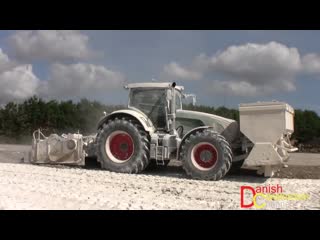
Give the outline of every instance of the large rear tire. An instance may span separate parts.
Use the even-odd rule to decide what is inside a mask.
[[[148,134],[144,130],[140,124],[133,120],[129,120],[124,118],[120,120],[116,118],[103,125],[103,127],[98,134],[97,139],[97,154],[98,160],[101,164],[102,168],[115,172],[124,173],[140,173],[147,167],[150,161],[149,156],[149,143]]]
[[[187,174],[192,178],[200,180],[219,180],[225,176],[230,169],[232,164],[232,151],[229,144],[224,137],[212,131],[206,130],[200,131],[190,135],[184,142],[182,146],[180,157],[182,164],[183,168]]]

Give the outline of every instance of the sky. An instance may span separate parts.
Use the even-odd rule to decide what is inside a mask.
[[[197,104],[237,108],[240,103],[275,100],[287,102],[295,108],[313,110],[320,114],[319,92],[320,88],[320,31],[261,31],[233,30],[216,31],[142,30],[96,30],[92,31],[84,30],[27,30],[19,31],[0,31],[0,105],[12,101],[21,101],[35,94],[45,99],[77,100],[84,97],[108,104],[127,104],[127,92],[122,87],[129,82],[168,81],[175,81],[179,85],[184,85],[186,93],[193,93],[197,95]]]

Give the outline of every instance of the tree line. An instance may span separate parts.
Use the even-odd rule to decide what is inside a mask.
[[[17,143],[26,143],[31,141],[32,132],[40,128],[45,135],[53,133],[61,134],[64,133],[75,133],[79,132],[85,135],[95,133],[97,123],[103,115],[103,112],[111,112],[123,108],[123,106],[109,105],[105,105],[96,101],[90,101],[87,99],[82,99],[78,102],[68,101],[56,101],[58,100],[45,101],[42,99],[34,96],[21,103],[10,102],[8,103],[0,109],[0,142]]]
[[[10,102],[3,106],[0,110],[0,142],[15,143],[26,143],[30,142],[33,131],[39,128],[47,135],[54,133],[60,134],[65,133],[75,133],[79,132],[85,135],[95,133],[97,123],[103,115],[103,112],[110,113],[116,110],[125,108],[125,106],[117,105],[106,105],[96,101],[91,101],[87,99],[83,99],[78,102],[68,101],[58,101],[56,100],[46,101],[35,96],[20,103]],[[320,134],[320,118],[316,112],[308,110],[301,110],[297,109],[295,112],[295,132],[293,138],[300,143],[306,143],[319,142]],[[239,121],[239,113],[237,109],[229,109],[225,107],[214,107],[199,105],[194,106],[190,104],[184,105],[184,109],[192,110],[214,114]]]

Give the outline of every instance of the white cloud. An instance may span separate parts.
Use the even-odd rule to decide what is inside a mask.
[[[239,81],[221,81],[215,80],[209,85],[212,89],[212,92],[217,93],[219,93],[229,95],[252,96],[254,96],[258,90],[257,87],[254,86],[247,82]]]
[[[121,73],[112,71],[102,66],[80,63],[75,64],[66,65],[62,64],[52,64],[50,71],[50,76],[49,80],[43,83],[40,87],[41,95],[45,96],[71,99],[77,97],[84,97],[95,96],[98,94],[105,94],[115,89],[122,87],[125,80],[125,77]]]
[[[3,52],[1,48],[0,49],[0,73],[5,71],[8,70],[12,69],[14,67],[19,65],[13,61],[9,60],[9,57],[4,53]]]
[[[303,55],[302,62],[304,71],[308,73],[315,74],[319,74],[320,72],[320,55],[316,54],[308,54],[304,56]]]
[[[18,66],[14,66],[10,68],[0,71],[0,104],[7,103],[8,101],[23,100],[26,98],[30,97],[36,93],[39,83],[39,79],[35,76],[32,70],[32,65],[22,65]],[[8,58],[4,58],[0,57],[0,65],[4,63],[6,64],[10,63]]]
[[[200,73],[195,71],[189,70],[186,68],[184,68],[177,63],[176,62],[172,62],[169,64],[164,66],[164,69],[161,78],[172,80],[178,79],[187,80],[198,80],[202,77]]]
[[[226,50],[218,52],[212,57],[202,54],[195,58],[190,69],[179,67],[185,71],[181,71],[180,79],[184,80],[184,73],[192,72],[196,76],[208,75],[208,79],[212,73],[219,73],[222,79],[211,81],[209,84],[215,92],[222,89],[233,95],[245,96],[250,95],[269,94],[278,91],[291,91],[295,90],[295,77],[302,69],[300,54],[296,48],[290,48],[282,44],[275,42],[270,42],[266,44],[256,44],[250,43],[237,46],[229,46]]]
[[[10,44],[13,49],[16,58],[20,60],[26,61],[33,60],[47,60],[51,61],[72,60],[84,60],[89,58],[93,55],[93,51],[89,48],[88,43],[89,39],[88,36],[78,31],[70,30],[38,30],[34,31],[18,31],[9,38]]]
[[[63,64],[52,64],[50,68],[49,79],[46,81],[41,81],[34,75],[31,64],[22,65],[12,61],[0,49],[0,104],[6,103],[10,101],[24,100],[34,95],[39,95],[46,98],[67,99],[73,99],[83,97],[93,97],[109,93],[123,86],[125,79],[124,74],[110,70],[103,66],[81,63],[67,65]]]
[[[259,95],[266,95],[271,94],[279,90],[279,87],[283,89],[287,89],[287,91],[292,91],[297,90],[292,82],[281,82],[277,86],[275,85],[255,85],[245,81],[233,80],[225,80],[221,81],[215,80],[209,84],[210,89],[211,87],[211,92],[213,92],[216,94],[224,94],[232,96],[244,96],[251,97]],[[285,84],[283,86],[279,85],[281,84]]]
[[[9,62],[9,59],[7,55],[3,53],[2,49],[0,49],[0,64],[6,63]]]
[[[210,70],[223,74],[226,79],[222,83],[229,92],[234,95],[246,96],[249,95],[270,94],[277,91],[291,91],[295,90],[294,82],[295,80],[295,76],[301,69],[301,61],[299,51],[295,48],[290,48],[282,44],[274,42],[271,42],[267,44],[253,44],[249,43],[241,46],[232,46],[221,52],[211,58],[207,58],[207,62],[205,61],[205,57],[199,58],[202,62],[202,64]],[[201,62],[197,64],[201,66]]]
[[[289,48],[281,43],[271,42],[267,44],[249,44],[238,46],[232,46],[216,56],[210,59],[213,69],[227,74],[232,76],[246,78],[254,81],[253,78],[259,80],[269,78],[267,79],[277,78],[280,76],[289,76],[293,75],[300,70],[301,64],[299,52],[296,48]]]
[[[0,104],[6,103],[9,101],[18,100],[22,100],[36,94],[37,89],[40,81],[34,74],[31,65],[19,65],[15,62],[11,61],[7,55],[3,53],[2,49],[0,49]]]

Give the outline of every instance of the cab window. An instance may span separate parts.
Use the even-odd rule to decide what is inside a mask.
[[[144,89],[132,89],[130,96],[129,106],[134,107],[145,113],[147,117],[151,119],[156,128],[166,128],[166,93],[165,89],[148,89],[142,88]]]
[[[182,109],[182,108],[181,93],[177,91],[175,91],[175,95],[176,103],[175,101],[176,109],[177,110]]]

